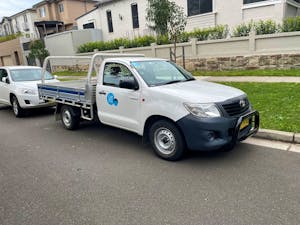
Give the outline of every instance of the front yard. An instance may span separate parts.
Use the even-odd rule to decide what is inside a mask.
[[[235,87],[240,89],[246,92],[254,108],[260,112],[261,118],[261,128],[277,130],[293,132],[300,132],[300,83],[238,83],[230,82],[228,83],[223,83],[223,84]]]
[[[265,70],[259,69],[261,70],[239,70],[219,71],[194,71],[191,73],[195,76],[300,76],[300,69],[263,69]]]

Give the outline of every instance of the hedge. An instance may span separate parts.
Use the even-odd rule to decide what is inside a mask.
[[[249,36],[250,32],[253,30],[258,35],[278,33],[283,32],[287,32],[300,31],[300,16],[294,17],[285,19],[281,25],[271,20],[253,22],[245,23],[241,24],[234,28],[231,35],[229,34],[229,30],[227,25],[219,25],[215,27],[212,27],[200,29],[196,29],[191,32],[183,32],[178,39],[180,43],[186,42],[190,41],[191,38],[195,38],[199,41],[222,39],[226,38],[230,36],[235,37]],[[120,46],[124,46],[124,48],[130,48],[150,46],[152,42],[153,43],[157,43],[159,45],[167,44],[171,44],[173,42],[166,36],[160,36],[156,37],[147,35],[149,36],[138,37],[131,40],[126,38],[120,38],[105,42],[104,41],[92,42],[87,43],[82,45],[78,47],[78,53],[93,52],[95,48],[100,51],[111,50],[119,49]]]
[[[14,34],[6,36],[0,37],[0,43],[15,39],[19,37],[20,36],[22,35],[19,33],[16,34]]]

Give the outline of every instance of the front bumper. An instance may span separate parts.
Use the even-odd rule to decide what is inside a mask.
[[[256,110],[237,118],[231,117],[205,118],[199,118],[190,114],[176,122],[181,129],[185,138],[187,146],[190,150],[199,151],[205,151],[216,150],[221,148],[229,144],[244,140],[258,131],[259,125],[259,114]],[[240,129],[242,123],[245,119],[249,119],[249,125],[242,129]]]
[[[55,105],[55,103],[51,102],[45,102],[44,100],[38,99],[40,98],[36,95],[18,95],[18,99],[20,106],[20,107],[25,109],[28,108],[28,109],[33,108],[37,108],[50,107]]]

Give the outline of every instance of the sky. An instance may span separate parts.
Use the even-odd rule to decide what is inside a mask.
[[[41,1],[42,0],[0,0],[0,18],[4,17],[5,16],[11,16],[28,8],[30,8],[35,4]]]

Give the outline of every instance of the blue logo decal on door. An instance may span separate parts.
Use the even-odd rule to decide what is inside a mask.
[[[107,96],[107,101],[109,105],[112,105],[117,106],[118,104],[118,100],[115,98],[113,93],[109,93]]]

